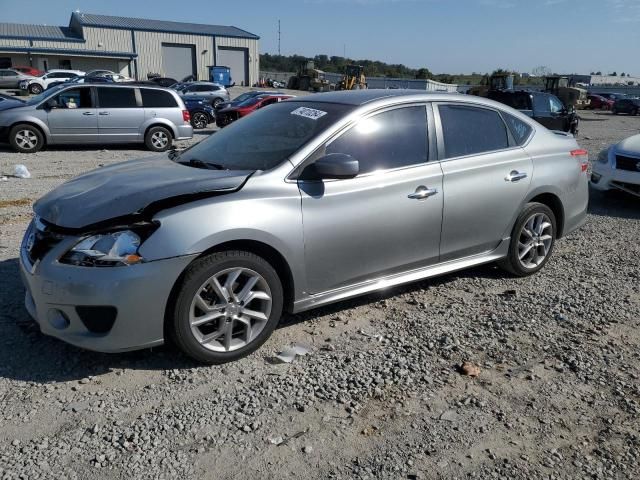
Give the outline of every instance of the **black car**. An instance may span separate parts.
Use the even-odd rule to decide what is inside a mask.
[[[533,118],[541,124],[551,130],[555,130],[567,132],[577,135],[579,123],[579,118],[575,110],[566,108],[562,102],[554,95],[542,92],[524,91],[511,91],[507,90],[501,91],[496,90],[488,92],[488,98],[510,106]]]
[[[617,100],[614,104],[612,108],[612,113],[616,115],[622,113],[633,115],[638,115],[640,112],[640,99],[636,98],[623,98]]]
[[[170,87],[178,83],[178,80],[175,79],[170,77],[154,77],[149,79],[149,81],[154,83],[162,87]]]
[[[215,110],[208,100],[210,99],[199,99],[195,97],[184,97],[183,100],[190,114],[190,123],[194,129],[203,129],[207,127],[209,123],[215,122],[216,118]]]

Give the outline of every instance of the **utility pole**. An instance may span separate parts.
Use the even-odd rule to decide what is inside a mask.
[[[278,54],[280,57],[281,53],[281,22],[279,18],[278,23]]]

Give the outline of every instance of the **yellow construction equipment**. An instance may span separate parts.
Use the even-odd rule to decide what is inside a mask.
[[[342,80],[336,85],[336,90],[350,90],[365,89],[367,88],[367,84],[363,66],[355,65],[351,64],[346,66]]]
[[[329,81],[325,79],[325,72],[315,68],[315,64],[312,60],[308,60],[299,64],[297,73],[289,79],[287,86],[288,89],[321,92],[330,90]]]
[[[545,77],[545,92],[553,94],[561,100],[567,109],[585,109],[589,107],[590,103],[588,96],[588,90],[576,87],[572,81],[567,77],[553,75]]]

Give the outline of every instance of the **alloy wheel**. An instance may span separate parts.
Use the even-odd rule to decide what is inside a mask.
[[[30,150],[35,149],[38,143],[38,138],[35,133],[30,130],[19,130],[16,134],[15,140],[17,145],[21,148],[25,150]]]
[[[166,133],[162,131],[157,131],[152,134],[151,139],[153,146],[159,149],[163,149],[164,148],[168,145],[169,139]]]
[[[196,113],[193,118],[193,124],[194,128],[199,129],[205,129],[208,123],[208,119],[207,116],[203,113]]]
[[[189,317],[191,331],[197,341],[207,349],[217,352],[230,352],[241,348],[251,343],[264,329],[271,314],[273,300],[268,283],[260,274],[251,269],[238,267],[223,270],[207,279],[197,291],[191,303]]]
[[[530,269],[537,267],[544,261],[549,253],[553,240],[553,227],[550,219],[545,213],[535,213],[524,223],[520,232],[518,239],[518,256],[520,264],[525,268]]]

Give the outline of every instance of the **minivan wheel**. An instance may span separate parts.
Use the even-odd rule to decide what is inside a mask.
[[[29,86],[29,92],[32,94],[37,95],[43,92],[43,87],[38,84],[33,84]]]
[[[187,270],[178,291],[173,309],[171,334],[178,347],[191,358],[206,364],[219,364],[233,361],[248,355],[261,346],[273,332],[281,316],[283,305],[283,291],[281,282],[275,270],[265,259],[247,251],[221,251],[196,260]]]
[[[517,276],[526,276],[531,275],[542,269],[551,256],[554,247],[556,236],[556,218],[551,209],[542,203],[528,203],[518,218],[512,231],[511,240],[507,257],[501,260],[499,264],[502,268]]]
[[[40,150],[44,144],[44,139],[43,135],[39,129],[31,125],[25,124],[21,124],[12,128],[9,134],[9,140],[12,148],[18,152],[25,153],[34,153]]]
[[[148,149],[154,151],[158,152],[162,152],[168,150],[172,143],[172,136],[170,132],[164,127],[157,126],[149,129],[145,137],[145,143]]]

